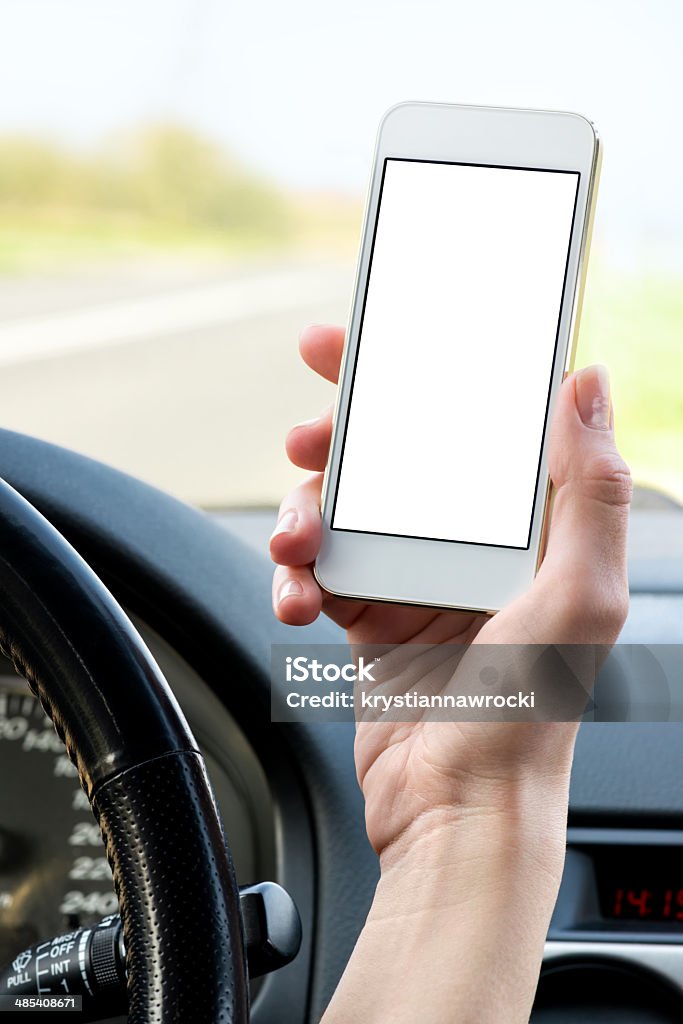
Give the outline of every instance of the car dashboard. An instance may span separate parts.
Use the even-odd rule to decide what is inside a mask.
[[[269,699],[270,646],[274,643],[338,643],[341,633],[325,620],[297,632],[275,622],[270,605],[270,567],[261,550],[270,517],[210,517],[108,467],[39,441],[1,431],[0,474],[32,501],[83,554],[133,618],[171,685],[205,755],[241,885],[268,879],[281,883],[296,900],[305,938],[297,960],[254,986],[252,1019],[258,1024],[295,1024],[319,1020],[362,928],[377,878],[377,860],[365,837],[362,803],[353,766],[353,728],[344,723],[271,723]],[[533,1021],[543,1024],[613,1021],[654,1024],[683,1018],[683,723],[588,721],[580,730],[572,780],[567,857],[563,883],[550,930]],[[39,705],[7,663],[0,666],[0,916],[0,960],[34,941],[100,918],[116,905],[96,825],[68,762]],[[646,537],[648,512],[634,515],[636,546],[632,560],[632,609],[621,640],[630,644],[683,645],[683,535],[680,512],[667,508],[654,514],[665,557],[650,558],[650,548],[637,549],[638,534]],[[647,673],[635,671],[627,679],[633,701],[648,690]]]

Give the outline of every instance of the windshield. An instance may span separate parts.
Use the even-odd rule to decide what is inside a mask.
[[[275,505],[298,477],[284,457],[283,436],[293,421],[312,417],[333,400],[332,387],[317,380],[297,359],[297,336],[303,324],[346,321],[365,190],[378,118],[395,101],[412,98],[577,110],[594,120],[605,143],[605,158],[577,364],[605,362],[612,373],[619,443],[639,485],[683,502],[683,344],[683,240],[679,68],[683,7],[675,0],[636,4],[582,0],[562,9],[537,0],[456,4],[433,1],[321,4],[308,0],[233,5],[206,0],[101,0],[0,0],[0,364],[3,382],[0,423],[95,456],[207,508],[248,508]]]

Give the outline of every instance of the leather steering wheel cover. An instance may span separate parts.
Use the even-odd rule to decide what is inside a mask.
[[[0,646],[40,700],[64,742],[99,821],[120,902],[127,953],[130,1024],[245,1024],[248,1019],[248,988],[238,893],[231,860],[203,762],[185,719],[159,669],[131,623],[98,578],[62,536],[10,486],[0,480]]]

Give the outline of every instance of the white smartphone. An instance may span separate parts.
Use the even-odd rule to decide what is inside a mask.
[[[592,123],[571,113],[415,102],[398,105],[386,113],[379,130],[342,369],[322,504],[323,538],[314,573],[324,589],[343,597],[495,612],[526,589],[535,575],[542,555],[549,502],[547,428],[564,374],[571,369],[602,150]]]

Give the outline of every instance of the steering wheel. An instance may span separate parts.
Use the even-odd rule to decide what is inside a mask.
[[[120,906],[126,950],[130,1024],[206,1024],[247,1024],[249,1013],[247,973],[239,899],[232,862],[201,754],[177,703],[152,656],[118,604],[80,556],[34,507],[0,480],[0,647],[37,695],[64,743],[100,826]]]

